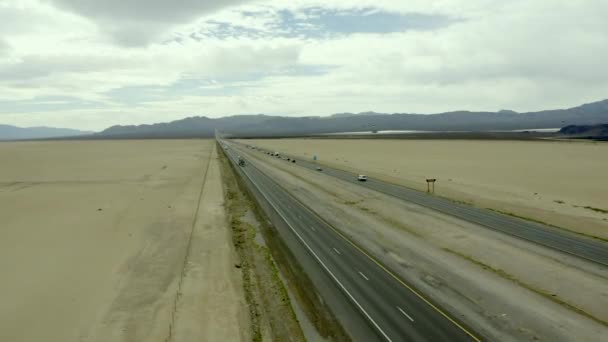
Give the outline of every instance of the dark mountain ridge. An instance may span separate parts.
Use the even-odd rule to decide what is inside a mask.
[[[436,114],[387,114],[368,112],[356,114],[342,113],[327,117],[314,116],[297,117],[270,116],[261,114],[255,115],[240,115],[213,119],[203,116],[196,116],[170,122],[149,125],[127,126],[112,126],[96,135],[102,137],[212,137],[216,129],[230,135],[252,137],[280,135],[289,136],[346,132],[392,130],[460,131],[514,130],[548,128],[558,128],[568,125],[590,125],[608,122],[608,99],[572,108],[522,113],[505,110],[498,112],[480,112],[458,111]]]
[[[600,124],[596,125],[569,125],[562,128],[557,132],[561,135],[572,137],[591,138],[608,139],[608,124]]]

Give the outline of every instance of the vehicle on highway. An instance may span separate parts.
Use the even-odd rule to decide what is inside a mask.
[[[316,171],[322,171],[323,169],[319,166],[317,166],[316,169]]]
[[[358,174],[357,180],[360,181],[367,181],[367,179],[368,179],[366,175],[364,175],[360,174],[359,176]]]
[[[296,163],[296,160],[295,159],[291,159],[292,164],[293,163]]]
[[[289,161],[292,159],[288,157],[286,160]]]
[[[240,156],[238,156],[238,165],[241,166],[245,166],[245,160]]]

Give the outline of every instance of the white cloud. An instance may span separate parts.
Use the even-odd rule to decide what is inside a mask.
[[[0,101],[25,100],[52,96],[76,98],[102,104],[99,108],[63,109],[0,114],[0,122],[21,125],[50,125],[99,129],[116,123],[129,124],[165,121],[196,114],[215,116],[243,113],[310,115],[349,111],[421,112],[426,113],[460,109],[481,110],[513,109],[521,111],[565,107],[601,99],[608,94],[608,41],[607,2],[590,0],[553,1],[527,0],[500,1],[496,0],[353,0],[185,1],[179,7],[172,1],[143,1],[7,0],[0,2]],[[329,36],[285,35],[292,30],[284,21],[283,11],[289,11],[304,25],[318,25],[321,10],[351,11],[354,9],[377,13],[418,14],[456,19],[448,25],[436,28],[385,33],[345,33]],[[141,100],[128,102],[120,99],[148,88],[154,89],[154,102],[141,95]]]
[[[103,31],[109,32],[116,42],[126,46],[136,46],[147,45],[168,29],[176,25],[193,20],[204,14],[229,6],[244,2],[247,0],[182,0],[178,2],[165,0],[143,0],[139,1],[129,0],[47,0],[59,8],[64,9],[91,19],[97,23]]]
[[[7,42],[1,39],[0,40],[0,57],[4,56],[5,55],[9,53],[10,47]]]

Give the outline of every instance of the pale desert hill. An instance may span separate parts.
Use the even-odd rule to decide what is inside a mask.
[[[31,127],[25,128],[8,125],[4,125],[0,124],[0,140],[12,140],[35,139],[82,136],[93,133],[88,131],[83,131],[72,129],[48,127]]]

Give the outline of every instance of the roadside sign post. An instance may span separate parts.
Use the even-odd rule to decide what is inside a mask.
[[[436,181],[436,179],[426,179],[427,185],[427,193],[434,193],[434,185]]]

